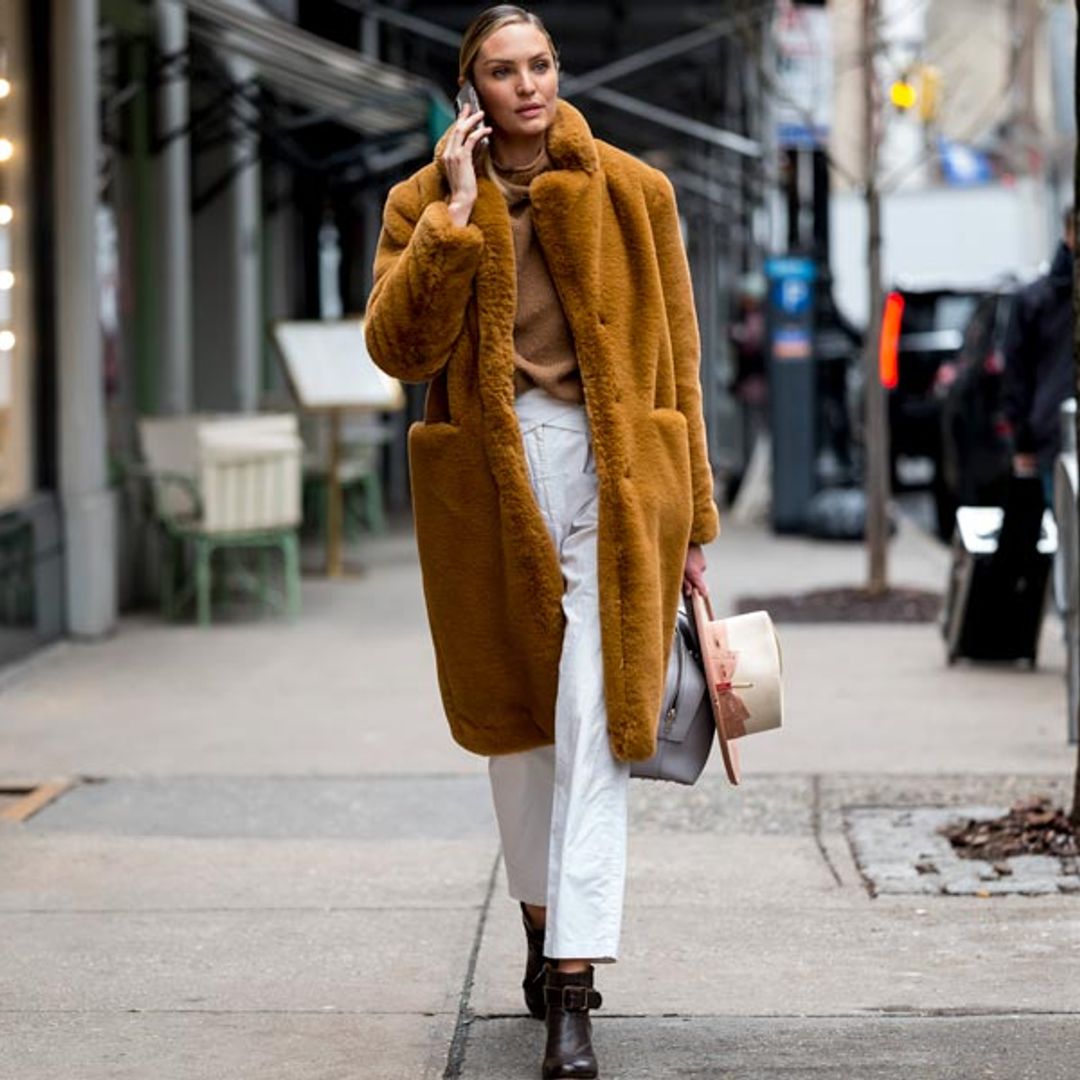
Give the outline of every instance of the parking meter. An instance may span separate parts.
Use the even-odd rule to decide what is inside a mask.
[[[814,362],[815,262],[799,255],[768,258],[764,267],[768,283],[767,332],[772,438],[772,526],[778,532],[805,531],[811,501],[815,493],[816,432],[816,384]]]

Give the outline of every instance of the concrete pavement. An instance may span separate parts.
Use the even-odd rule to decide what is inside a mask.
[[[233,622],[205,632],[133,617],[106,643],[61,646],[0,677],[0,781],[75,776],[85,780],[24,823],[0,829],[0,1078],[210,1079],[537,1077],[544,1026],[525,1015],[519,988],[525,946],[516,907],[507,895],[483,761],[453,745],[440,712],[411,537],[402,533],[361,545],[362,575],[338,585],[306,578],[301,620]],[[782,626],[788,715],[784,732],[752,739],[742,751],[747,783],[731,789],[716,758],[695,789],[634,784],[626,920],[620,962],[597,970],[606,1005],[594,1017],[604,1077],[1073,1078],[1080,1015],[1080,897],[870,896],[843,829],[845,806],[1008,804],[1014,798],[1044,792],[1066,799],[1076,750],[1065,746],[1063,651],[1052,618],[1045,630],[1040,668],[947,666],[935,626]],[[716,605],[726,610],[737,595],[860,582],[863,550],[729,527],[708,553]],[[907,525],[891,544],[894,582],[941,589],[947,553]]]

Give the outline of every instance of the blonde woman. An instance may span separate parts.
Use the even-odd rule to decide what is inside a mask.
[[[390,191],[366,319],[367,346],[380,367],[403,380],[428,382],[424,421],[410,428],[409,449],[417,541],[441,694],[452,735],[465,749],[487,756],[510,896],[519,902],[529,942],[524,988],[529,1012],[547,1022],[543,1077],[596,1077],[589,1011],[600,1006],[593,965],[617,959],[624,899],[629,762],[651,756],[680,588],[705,588],[702,546],[719,531],[701,407],[697,325],[672,186],[663,174],[593,136],[582,113],[558,97],[558,54],[539,17],[503,4],[483,12],[463,35],[459,78],[474,85],[481,110],[466,106],[436,147],[435,160]]]

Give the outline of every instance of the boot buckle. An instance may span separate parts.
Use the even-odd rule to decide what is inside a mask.
[[[567,1011],[584,1011],[601,1007],[602,1001],[602,994],[591,987],[570,985],[559,987],[545,986],[545,1001],[547,1005],[556,1005]]]

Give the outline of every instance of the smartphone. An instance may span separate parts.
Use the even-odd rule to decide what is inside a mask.
[[[456,96],[455,102],[458,114],[462,112],[465,104],[470,104],[473,113],[481,110],[482,106],[476,90],[471,81],[466,80],[461,86]],[[478,144],[481,149],[486,149],[488,144],[488,136],[483,136]]]

